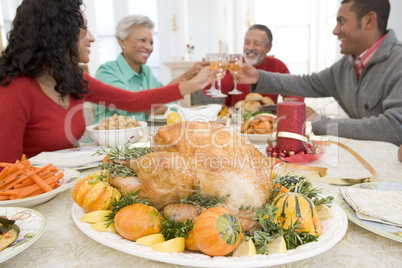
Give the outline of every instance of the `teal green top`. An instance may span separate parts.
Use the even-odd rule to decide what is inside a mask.
[[[103,64],[97,70],[95,77],[99,80],[107,84],[124,89],[129,91],[136,92],[164,86],[152,73],[150,68],[146,65],[142,64],[139,74],[134,71],[127,62],[122,54],[120,54],[115,61],[110,61]],[[104,118],[111,116],[115,114],[127,116],[135,116],[135,119],[139,121],[145,121],[147,118],[144,112],[134,113],[103,106],[95,105],[95,124],[97,124]]]

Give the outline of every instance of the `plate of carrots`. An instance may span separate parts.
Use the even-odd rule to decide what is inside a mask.
[[[73,169],[59,169],[50,163],[46,165],[38,167],[31,164],[30,161],[23,156],[21,160],[18,160],[14,163],[0,163],[0,167],[4,169],[0,173],[0,207],[6,206],[31,207],[44,203],[50,200],[60,193],[74,186],[80,177],[80,172]]]

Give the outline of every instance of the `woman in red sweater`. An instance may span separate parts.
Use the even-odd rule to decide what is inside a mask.
[[[138,112],[151,109],[153,104],[158,105],[178,100],[185,95],[204,88],[213,81],[215,74],[206,67],[196,76],[191,80],[168,86],[140,92],[130,92],[107,85],[83,73],[78,64],[89,62],[90,44],[95,41],[92,35],[87,29],[85,16],[81,10],[82,0],[61,1],[57,0],[24,0],[18,8],[8,39],[9,43],[7,47],[0,58],[0,112],[1,116],[0,139],[0,162],[14,162],[24,154],[29,158],[43,151],[53,151],[73,147],[85,131],[85,122],[83,114],[83,102],[87,101],[126,110],[132,112]]]

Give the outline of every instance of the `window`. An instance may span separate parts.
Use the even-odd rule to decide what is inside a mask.
[[[315,72],[323,69],[333,64],[336,59],[336,37],[332,35],[332,30],[335,26],[338,7],[338,0],[306,0],[302,1],[286,0],[281,1],[271,0],[255,0],[255,23],[264,24],[269,27],[273,34],[273,47],[270,53],[285,63],[288,67],[291,73],[298,74],[305,74]]]

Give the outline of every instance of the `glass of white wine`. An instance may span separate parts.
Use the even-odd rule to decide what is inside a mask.
[[[222,98],[227,97],[227,95],[222,93],[221,90],[221,80],[227,69],[227,63],[226,54],[224,53],[208,53],[210,54],[206,54],[206,59],[210,64],[210,70],[214,70],[221,69],[222,71],[223,72],[218,72],[217,75],[218,89],[214,91],[210,91],[210,96],[213,98]]]
[[[240,91],[237,88],[237,83],[236,76],[238,72],[239,72],[241,68],[240,65],[242,64],[243,60],[243,55],[241,54],[229,54],[228,57],[228,68],[233,77],[234,87],[228,94],[233,95],[239,95],[244,93]]]

